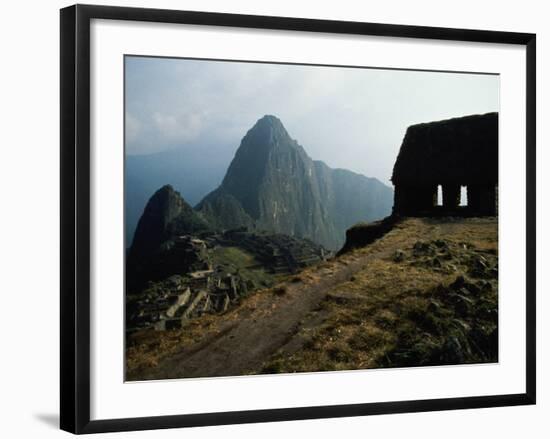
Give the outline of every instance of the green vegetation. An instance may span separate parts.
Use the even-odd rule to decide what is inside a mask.
[[[257,261],[253,255],[238,247],[232,247],[218,246],[212,250],[211,257],[214,266],[218,267],[229,274],[236,274],[251,284],[249,290],[253,290],[262,287],[269,287],[273,285],[278,281],[285,278],[287,275],[276,275],[268,271],[268,269]]]

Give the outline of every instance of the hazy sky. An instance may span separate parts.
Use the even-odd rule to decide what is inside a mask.
[[[213,154],[230,151],[232,157],[245,133],[266,113],[280,118],[290,135],[300,143],[312,158],[322,160],[330,166],[344,168],[377,178],[388,184],[394,162],[407,127],[412,124],[499,110],[499,77],[492,75],[444,73],[355,68],[322,67],[153,58],[126,57],[126,154],[147,154],[175,148],[192,149],[209,145]]]

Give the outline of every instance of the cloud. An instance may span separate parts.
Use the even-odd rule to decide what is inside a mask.
[[[153,124],[161,138],[160,140],[164,139],[170,142],[176,142],[184,144],[196,139],[201,133],[201,129],[203,125],[202,120],[202,115],[197,113],[187,114],[163,114],[159,112],[154,112],[152,115]]]
[[[327,67],[132,57],[126,58],[126,146],[128,154],[146,154],[174,148],[191,149],[201,148],[205,145],[234,153],[241,139],[257,120],[265,114],[273,114],[281,118],[290,135],[300,142],[313,159],[321,159],[331,166],[345,168],[387,181],[405,130],[410,124],[498,110],[499,78],[493,75],[463,74]]]
[[[125,131],[126,141],[131,144],[135,143],[139,137],[140,131],[141,126],[139,121],[133,116],[128,112],[126,112],[125,119]]]

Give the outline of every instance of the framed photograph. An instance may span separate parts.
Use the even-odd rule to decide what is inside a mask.
[[[61,10],[61,428],[74,433],[87,433],[535,404],[535,34],[165,10],[76,5]]]

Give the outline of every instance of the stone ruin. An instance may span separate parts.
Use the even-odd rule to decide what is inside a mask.
[[[254,285],[238,274],[229,272],[212,261],[210,251],[219,246],[237,246],[253,255],[261,267],[274,274],[286,274],[295,273],[305,267],[325,260],[333,254],[313,242],[306,240],[299,240],[285,235],[256,232],[250,232],[245,227],[220,233],[212,233],[205,235],[202,239],[189,235],[183,235],[172,238],[166,246],[166,252],[160,256],[158,262],[166,273],[172,273],[167,278],[150,282],[139,297],[127,302],[126,327],[129,332],[147,328],[162,330],[176,329],[184,326],[187,321],[205,314],[216,314],[223,313],[254,289]]]
[[[299,239],[283,234],[255,232],[249,232],[247,228],[241,228],[227,231],[217,240],[227,245],[235,245],[236,242],[242,248],[253,254],[258,261],[271,272],[276,274],[295,273],[306,267],[328,259],[333,256],[332,252],[326,250],[321,246],[306,239]]]
[[[487,113],[410,126],[407,130],[393,169],[392,181],[395,187],[393,214],[405,216],[436,216],[440,215],[459,216],[496,216],[498,211],[498,113]],[[461,188],[466,186],[467,204],[460,206]],[[438,205],[438,186],[442,189],[442,205]]]
[[[231,303],[237,302],[239,298],[247,293],[248,287],[246,283],[236,275],[217,273],[212,270],[201,270],[203,271],[192,272],[185,276],[176,275],[172,276],[161,283],[157,283],[154,288],[148,291],[139,301],[135,302],[127,314],[127,325],[129,332],[136,330],[150,327],[159,330],[176,329],[181,327],[188,321],[207,313],[222,313],[228,310]]]

